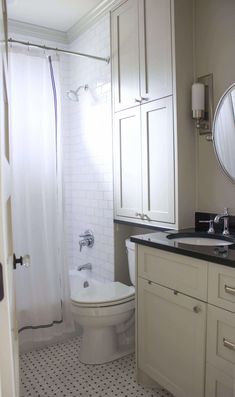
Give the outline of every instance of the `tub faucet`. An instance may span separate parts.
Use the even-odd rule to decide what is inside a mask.
[[[224,212],[223,214],[219,214],[214,218],[214,222],[217,223],[219,223],[222,218],[224,221],[224,229],[222,234],[225,236],[226,236],[230,235],[229,230],[229,217],[228,208],[224,208]]]
[[[92,270],[92,264],[91,263],[87,263],[83,265],[79,265],[77,268],[78,271],[87,270]]]

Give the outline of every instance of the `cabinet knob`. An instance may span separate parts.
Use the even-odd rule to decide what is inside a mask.
[[[142,97],[136,97],[135,100],[135,102],[140,103],[142,102]]]
[[[141,96],[141,100],[144,101],[148,101],[149,99],[150,98],[146,97]]]
[[[195,306],[194,305],[193,310],[195,313],[199,313],[201,310],[200,306]]]

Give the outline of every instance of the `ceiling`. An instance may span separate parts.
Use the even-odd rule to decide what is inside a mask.
[[[58,30],[65,32],[69,30],[74,24],[93,8],[99,4],[102,0],[7,0],[8,8],[8,17],[14,20]]]

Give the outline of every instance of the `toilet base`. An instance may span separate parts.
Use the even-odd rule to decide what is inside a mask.
[[[115,327],[111,326],[109,327],[103,327],[94,329],[89,327],[84,327],[83,330],[82,341],[79,359],[82,363],[87,364],[103,364],[120,358],[126,355],[130,354],[134,352],[134,346],[128,346],[127,350],[119,349],[118,347],[117,336],[115,331]]]

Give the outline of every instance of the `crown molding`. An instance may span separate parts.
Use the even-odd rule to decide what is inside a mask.
[[[68,44],[68,42],[67,33],[58,30],[46,28],[41,26],[22,22],[10,19],[8,21],[8,26],[9,36],[11,36],[11,34],[19,34],[21,35],[34,37],[40,39],[64,44]]]
[[[67,38],[69,43],[71,43],[76,39],[84,32],[88,29],[96,22],[106,14],[116,7],[120,4],[126,1],[127,0],[102,0],[99,4],[84,16],[74,25],[67,31]]]

